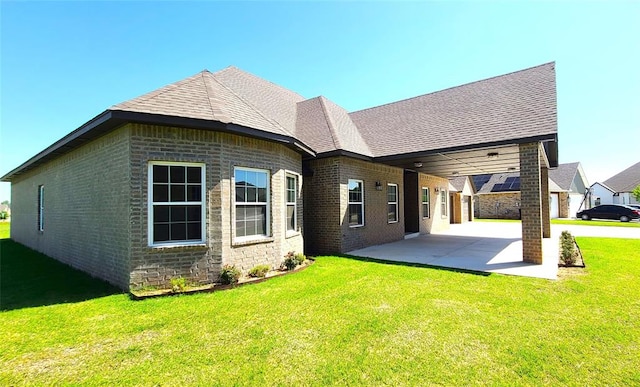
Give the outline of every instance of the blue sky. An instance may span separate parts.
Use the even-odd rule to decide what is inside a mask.
[[[351,111],[386,103],[550,62],[556,60],[560,162],[581,161],[590,182],[601,181],[640,161],[640,2],[348,2],[232,2],[16,2],[0,1],[1,20],[0,105],[0,176],[6,173],[109,107],[206,69],[214,71],[233,65],[309,97],[323,95]],[[0,200],[10,199],[9,183],[0,183]]]

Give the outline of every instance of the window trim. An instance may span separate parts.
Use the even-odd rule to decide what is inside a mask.
[[[394,183],[388,183],[387,186],[387,220],[388,224],[391,224],[398,223],[399,219],[399,194],[398,185]],[[395,220],[389,220],[389,215],[388,211],[389,205],[393,205],[391,204],[395,205]],[[389,187],[394,187],[395,189],[395,202],[390,202],[388,196],[389,192],[388,191]]]
[[[44,229],[44,193],[45,195],[44,189],[44,185],[39,185],[38,188],[38,231],[43,233]]]
[[[231,188],[232,206],[232,235],[233,243],[241,243],[251,241],[270,240],[272,239],[271,228],[271,180],[272,177],[271,170],[266,169],[238,166],[234,166],[233,171]],[[266,181],[267,185],[266,190],[266,202],[237,202],[235,193],[236,185],[236,181],[235,177],[238,170],[253,172],[257,172],[266,173],[267,177]],[[265,234],[258,234],[242,236],[237,236],[236,228],[237,216],[237,209],[238,205],[264,205],[266,208],[266,215]]]
[[[297,219],[298,211],[298,200],[299,186],[298,188],[299,180],[299,175],[293,172],[287,171],[285,173],[285,183],[284,188],[285,192],[285,196],[284,200],[285,204],[284,214],[285,226],[285,231],[287,235],[291,235],[298,234],[298,223]],[[293,177],[295,186],[294,197],[294,201],[289,203],[288,198],[289,191],[288,184],[288,179]],[[294,224],[293,229],[289,229],[289,224],[288,213],[287,211],[289,206],[293,206],[294,211],[293,214],[293,220]]]
[[[347,215],[349,215],[349,209],[350,205],[355,204],[360,205],[360,211],[362,220],[361,224],[354,224],[352,225],[349,221],[349,228],[355,228],[364,227],[365,223],[365,215],[364,206],[365,202],[364,181],[357,179],[348,179],[347,190],[348,203],[347,208]],[[360,184],[361,190],[361,201],[357,202],[351,202],[349,195],[349,187],[352,181]]]
[[[431,211],[430,210],[430,192],[429,187],[422,187],[421,197],[422,211],[423,212],[422,217],[423,219],[428,218],[430,218]],[[424,193],[426,192],[427,201],[425,203],[424,198]],[[425,204],[426,206],[426,216],[425,213]]]
[[[182,246],[201,245],[206,244],[206,226],[207,222],[206,217],[206,163],[181,162],[154,160],[148,162],[147,191],[147,199],[148,207],[147,212],[148,234],[148,247]],[[185,206],[188,205],[201,205],[201,240],[195,240],[169,241],[154,242],[153,235],[154,211],[153,211],[155,203],[153,200],[153,165],[168,166],[201,167],[201,200],[198,202],[191,202],[187,201],[181,202],[158,202],[168,206],[177,205]]]

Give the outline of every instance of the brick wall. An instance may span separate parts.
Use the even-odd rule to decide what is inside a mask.
[[[419,212],[420,210],[420,233],[429,233],[441,231],[449,229],[449,204],[446,202],[446,212],[442,213],[442,200],[440,192],[443,189],[447,190],[448,184],[448,179],[420,173],[418,189],[421,196],[422,187],[429,188],[430,198],[430,212],[427,218],[423,212],[422,203],[420,203]],[[449,198],[448,192],[446,197]],[[438,192],[435,191],[437,187]]]
[[[542,204],[541,191],[542,191],[540,158],[541,152],[539,143],[519,144],[520,163],[522,225],[523,259],[526,262],[542,264]]]
[[[131,191],[129,180],[129,129],[120,128],[56,159],[16,177],[12,182],[12,217],[11,236],[13,240],[92,275],[106,280],[124,289],[129,286],[129,272],[128,268],[130,217],[129,199]],[[38,231],[38,185],[44,185],[44,232]]]
[[[131,125],[131,164],[132,208],[139,209],[132,214],[132,233],[131,286],[136,287],[144,285],[167,286],[172,277],[181,276],[197,283],[209,283],[218,281],[222,264],[234,265],[245,273],[257,264],[268,264],[274,268],[279,266],[287,251],[303,251],[302,226],[303,222],[302,203],[302,179],[298,178],[297,223],[299,229],[294,233],[286,234],[285,181],[286,172],[301,175],[301,156],[296,152],[280,144],[224,133],[145,125]],[[147,227],[147,168],[149,161],[199,162],[206,165],[207,215],[207,235],[206,244],[201,246],[162,247],[149,247]],[[235,238],[235,210],[233,204],[233,179],[234,167],[265,169],[270,172],[270,237],[239,244]]]
[[[340,166],[342,158],[336,157],[305,161],[304,169],[313,172],[313,176],[304,176],[305,230],[305,251],[309,254],[336,254],[342,252],[342,243],[340,201]]]
[[[503,193],[496,193],[480,194],[476,195],[476,204],[475,202],[476,215],[478,218],[489,219],[520,219],[520,210],[521,197],[520,192],[505,192]]]

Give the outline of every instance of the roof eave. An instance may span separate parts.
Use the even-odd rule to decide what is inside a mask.
[[[107,110],[102,113],[40,152],[18,167],[1,177],[0,181],[9,182],[15,177],[51,159],[78,147],[87,142],[97,138],[106,133],[126,123],[136,123],[180,127],[194,129],[216,131],[243,135],[249,137],[280,143],[305,156],[316,157],[315,152],[304,143],[292,137],[264,131],[234,124],[208,120],[120,110]]]

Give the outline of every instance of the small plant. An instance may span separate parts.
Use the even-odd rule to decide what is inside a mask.
[[[233,265],[224,265],[221,272],[220,279],[221,283],[226,284],[237,284],[241,275],[241,271]]]
[[[302,253],[298,253],[294,255],[294,257],[299,265],[303,264],[306,259],[306,256]]]
[[[287,270],[289,271],[294,269],[298,265],[298,261],[293,251],[290,251],[284,256],[283,267]]]
[[[173,292],[175,293],[180,292],[184,292],[187,286],[186,279],[181,276],[179,277],[170,279],[172,293]]]
[[[562,231],[560,238],[560,249],[561,259],[564,264],[568,266],[574,265],[576,261],[576,253],[575,242],[574,238],[569,231]]]
[[[266,265],[258,265],[254,267],[249,271],[248,275],[251,277],[261,277],[259,278],[265,277],[267,273],[270,269],[270,266],[265,264]]]

